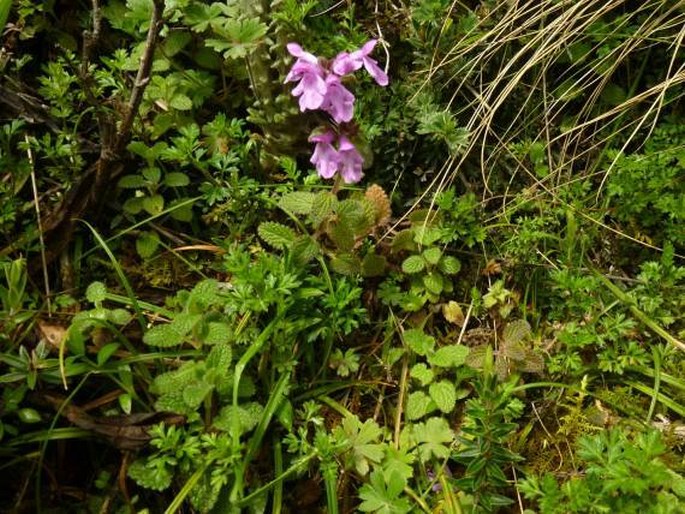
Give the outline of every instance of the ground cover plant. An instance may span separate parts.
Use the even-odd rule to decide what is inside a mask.
[[[685,511],[685,317],[685,88],[685,8],[680,0],[615,1],[289,0],[93,0],[89,2],[0,0],[0,474],[0,510],[10,512],[134,512],[609,513],[676,513]]]

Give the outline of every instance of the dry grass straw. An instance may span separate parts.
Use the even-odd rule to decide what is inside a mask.
[[[676,100],[684,94],[685,70],[683,43],[685,36],[685,2],[661,0],[630,2],[623,0],[532,0],[524,2],[509,0],[488,12],[481,11],[475,28],[450,45],[450,50],[444,55],[434,54],[430,67],[424,71],[423,87],[439,80],[452,91],[449,106],[471,133],[470,141],[465,153],[449,158],[417,203],[449,186],[458,176],[467,158],[478,157],[483,183],[483,202],[501,197],[500,215],[506,214],[514,197],[507,191],[494,191],[492,173],[508,166],[511,171],[509,186],[524,184],[537,194],[548,195],[553,202],[561,202],[556,192],[572,183],[594,175],[598,182],[597,199],[620,153],[640,145],[636,139],[652,132],[666,103]],[[512,153],[511,144],[517,141],[541,142],[545,150],[549,173],[541,179],[527,164]],[[618,81],[619,73],[631,79],[623,99],[612,104],[601,100]],[[655,69],[650,66],[654,55],[665,56],[668,65]],[[606,166],[606,149],[618,146],[621,152]],[[656,78],[651,86],[640,89],[645,72]],[[581,56],[569,57],[582,48]],[[590,216],[579,214],[600,223]]]

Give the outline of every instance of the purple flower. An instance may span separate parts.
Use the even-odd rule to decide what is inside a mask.
[[[324,133],[315,135],[310,137],[308,141],[316,143],[313,155],[309,161],[315,165],[318,173],[322,178],[331,179],[339,168],[339,154],[332,145],[335,135],[330,129]]]
[[[345,183],[356,183],[360,181],[363,175],[362,170],[363,159],[360,153],[348,138],[340,135],[338,155],[338,160],[340,167],[340,173],[342,176]]]
[[[316,143],[314,151],[310,161],[316,168],[319,175],[323,178],[328,179],[333,178],[336,173],[340,173],[345,183],[356,183],[360,181],[363,175],[362,170],[363,158],[354,145],[346,136],[342,135],[338,137],[337,146],[337,150],[334,145],[337,136],[330,128],[324,132],[310,136],[309,141]]]
[[[354,108],[354,102],[355,98],[353,94],[342,85],[340,77],[334,74],[329,74],[325,81],[327,88],[326,95],[320,108],[330,114],[333,119],[336,123],[348,122],[352,119]]]
[[[369,57],[374,48],[378,40],[372,39],[363,45],[362,48],[351,53],[344,52],[338,55],[334,60],[331,67],[333,72],[341,76],[351,73],[359,69],[363,66],[379,85],[384,86],[388,85],[388,76],[378,65],[377,61]]]
[[[297,60],[286,77],[286,82],[290,82],[299,81],[299,84],[293,89],[292,94],[299,97],[299,103],[301,112],[320,108],[323,103],[328,88],[325,79],[327,72],[320,64],[317,59],[313,54],[306,52],[296,43],[290,43],[286,46],[290,54],[297,58]]]

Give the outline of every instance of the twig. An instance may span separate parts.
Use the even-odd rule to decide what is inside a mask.
[[[131,94],[126,115],[120,126],[114,147],[114,154],[118,156],[124,149],[136,115],[140,106],[146,86],[149,82],[153,56],[157,40],[163,21],[164,0],[153,0],[153,8],[151,16],[150,24],[141,61]]]
[[[27,147],[28,158],[31,168],[30,176],[31,176],[32,191],[34,199],[34,203],[36,212],[42,265],[47,308],[48,312],[48,317],[51,317],[51,310],[49,277],[47,267],[47,262],[44,242],[38,191],[35,173],[35,164],[31,148],[29,142],[28,135],[25,135],[25,140]]]
[[[102,12],[99,0],[91,0],[93,13],[92,14],[92,31],[84,31],[84,39],[81,68],[81,75],[85,77],[94,51],[100,39],[102,24]]]

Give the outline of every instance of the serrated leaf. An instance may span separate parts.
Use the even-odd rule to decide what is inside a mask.
[[[403,261],[402,266],[402,272],[409,274],[415,274],[420,272],[425,269],[426,263],[424,259],[420,256],[416,255],[413,255],[408,257]]]
[[[126,200],[123,205],[122,208],[125,212],[130,214],[135,215],[139,214],[143,209],[143,197],[133,197]]]
[[[416,420],[426,415],[436,408],[435,404],[425,392],[421,391],[417,391],[410,394],[407,399],[407,403],[405,409],[405,413],[408,420]]]
[[[410,372],[410,376],[420,382],[422,386],[425,386],[432,382],[434,375],[432,370],[424,363],[417,363],[412,367]]]
[[[296,240],[296,235],[294,231],[288,227],[276,222],[262,222],[258,228],[258,234],[265,242],[274,248],[282,250],[292,244]]]
[[[387,261],[385,257],[374,253],[368,253],[364,258],[362,262],[362,276],[369,277],[381,276],[385,273],[387,265]]]
[[[154,194],[156,195],[142,198],[142,206],[145,211],[152,215],[156,215],[162,212],[164,208],[164,198],[158,194]]]
[[[160,241],[158,234],[154,232],[147,231],[140,234],[135,243],[136,245],[136,250],[140,256],[145,259],[150,257],[156,252],[159,245]]]
[[[299,237],[292,245],[290,249],[293,257],[296,261],[302,264],[305,264],[315,258],[320,252],[319,244],[312,237],[305,235],[306,236]]]
[[[128,468],[127,471],[128,476],[141,486],[150,489],[158,491],[162,491],[170,486],[173,474],[163,461],[159,459],[154,459],[147,463],[142,459],[134,461]]]
[[[505,342],[514,344],[520,342],[531,334],[531,329],[530,324],[525,320],[521,319],[509,322],[505,327],[502,334],[502,338]]]
[[[331,269],[337,273],[348,276],[354,276],[358,274],[360,270],[361,264],[360,260],[356,256],[349,254],[341,254],[333,257],[330,261]]]
[[[206,397],[213,389],[212,385],[203,381],[198,381],[186,386],[183,390],[183,399],[187,406],[194,409],[200,406]]]
[[[443,381],[432,383],[429,387],[429,393],[431,398],[442,412],[446,414],[452,412],[456,404],[456,393],[455,386],[450,382],[443,380]]]
[[[284,210],[293,214],[307,215],[311,213],[313,208],[314,202],[317,195],[309,192],[292,192],[282,196],[279,202],[279,206]]]
[[[353,249],[355,241],[354,234],[349,226],[339,221],[329,227],[327,234],[339,250],[346,252],[348,252]]]
[[[184,173],[180,172],[170,172],[165,175],[164,180],[164,184],[169,187],[181,187],[186,186],[190,184],[190,180],[188,176]]]
[[[507,357],[516,361],[521,361],[525,360],[526,356],[526,350],[522,344],[517,342],[511,343],[507,341],[503,341],[500,347],[500,351],[502,355]]]
[[[88,301],[92,303],[99,303],[105,300],[107,291],[105,284],[101,282],[92,282],[88,287],[85,294]]]
[[[435,345],[435,340],[432,336],[425,334],[422,330],[416,329],[409,329],[404,332],[403,339],[409,348],[418,355],[425,356],[432,352]]]
[[[440,295],[443,290],[443,276],[438,273],[430,273],[422,277],[423,284],[427,291],[435,295]]]
[[[215,418],[213,422],[213,427],[226,432],[231,432],[233,428],[233,422],[235,415],[239,419],[240,435],[247,433],[256,427],[262,415],[264,408],[259,404],[255,402],[248,402],[237,407],[237,409],[232,405],[224,406]]]
[[[122,177],[119,181],[117,185],[120,188],[129,188],[133,189],[138,188],[142,188],[145,186],[145,182],[144,178],[140,175],[127,175]]]
[[[488,350],[488,345],[479,345],[471,348],[465,360],[465,364],[473,368],[478,369],[482,368],[484,363],[485,358]]]
[[[442,255],[442,250],[438,247],[432,247],[428,248],[421,253],[426,262],[431,265],[437,265]]]
[[[396,234],[393,238],[391,245],[392,251],[393,253],[397,253],[401,251],[412,251],[416,249],[416,245],[413,239],[413,230],[409,229],[404,229]]]
[[[433,245],[436,241],[442,237],[442,230],[438,228],[425,225],[421,225],[414,228],[414,242],[422,246],[429,246]]]
[[[526,352],[525,359],[521,362],[517,362],[517,367],[520,371],[530,373],[543,373],[545,366],[543,357],[539,355],[531,350]]]
[[[448,345],[440,348],[428,357],[428,361],[433,365],[441,367],[458,367],[463,365],[466,361],[467,357],[469,354],[469,348],[463,345]]]
[[[207,331],[203,338],[204,344],[210,345],[214,345],[227,343],[231,340],[232,334],[231,328],[227,323],[219,322],[209,322],[207,325]]]
[[[323,191],[315,195],[310,216],[312,222],[316,225],[318,225],[335,212],[339,201],[335,195],[327,191]]]
[[[460,271],[461,267],[461,263],[456,257],[450,256],[443,256],[440,260],[438,266],[439,270],[448,275],[456,274]]]
[[[161,177],[161,171],[158,167],[149,166],[142,169],[141,172],[144,178],[148,181],[152,183],[156,184],[160,181]]]
[[[191,110],[193,106],[192,101],[186,94],[175,93],[171,98],[169,102],[169,106],[177,110],[184,111]]]

